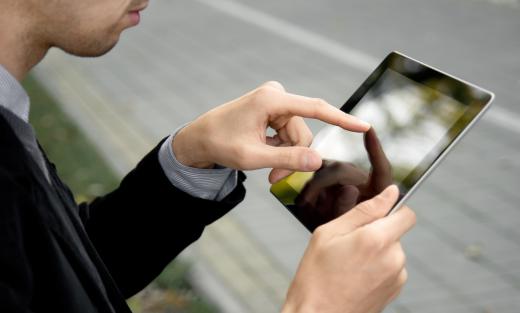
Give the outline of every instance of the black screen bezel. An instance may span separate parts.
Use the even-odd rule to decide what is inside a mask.
[[[453,77],[417,61],[407,57],[397,52],[391,52],[379,65],[346,102],[340,109],[349,114],[352,110],[379,79],[387,69],[391,69],[420,84],[425,85],[442,93],[468,106],[477,106],[479,113],[491,99],[492,94]],[[445,89],[443,90],[427,82],[433,78],[439,78],[448,81],[455,88]]]

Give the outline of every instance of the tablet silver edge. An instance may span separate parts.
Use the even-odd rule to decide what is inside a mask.
[[[402,199],[396,203],[392,209],[387,213],[387,215],[391,214],[397,210],[404,205],[404,204],[416,190],[440,163],[444,160],[446,156],[452,149],[458,143],[483,115],[490,108],[491,104],[495,97],[494,93],[489,91],[474,84],[468,82],[455,76],[449,74],[436,68],[419,61],[397,51],[392,52],[412,60],[427,67],[435,70],[445,75],[453,78],[491,95],[491,97],[488,101],[483,108],[460,134],[455,138],[453,142],[449,144],[447,148],[443,151],[430,167],[421,177],[408,192],[404,195]]]

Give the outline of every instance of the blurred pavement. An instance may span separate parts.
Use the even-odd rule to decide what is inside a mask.
[[[403,241],[408,254],[409,282],[401,296],[386,312],[421,313],[516,313],[520,312],[520,90],[520,4],[519,0],[355,1],[194,0],[190,1],[153,1],[143,16],[142,25],[125,33],[119,45],[108,55],[98,59],[78,59],[53,50],[36,71],[37,77],[64,105],[64,109],[79,123],[119,174],[123,175],[162,138],[179,126],[218,105],[241,95],[267,80],[281,81],[289,92],[324,98],[339,108],[389,51],[397,50],[495,92],[497,97],[490,111],[451,153],[408,203],[418,213],[418,225]],[[278,312],[309,237],[309,233],[268,193],[267,170],[248,173],[246,200],[230,214],[210,227],[200,240],[182,255],[195,263],[193,276],[198,288],[227,312]],[[321,126],[315,122],[309,122],[315,132]]]

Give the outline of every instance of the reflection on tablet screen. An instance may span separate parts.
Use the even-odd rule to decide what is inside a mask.
[[[432,69],[398,54],[392,53],[343,106],[342,110],[359,117],[372,125],[372,129],[365,134],[352,133],[335,126],[326,126],[317,133],[311,147],[317,150],[324,160],[322,168],[314,173],[294,173],[272,186],[271,192],[311,231],[320,225],[344,213],[360,202],[373,197],[392,183],[398,185],[401,195],[405,195],[417,182],[448,147],[463,131],[490,100],[491,95],[477,88]]]

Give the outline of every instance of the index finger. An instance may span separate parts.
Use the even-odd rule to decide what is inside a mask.
[[[370,224],[366,225],[366,227],[375,227],[385,235],[384,238],[388,241],[384,244],[389,244],[396,241],[399,241],[402,236],[410,230],[412,229],[416,222],[416,215],[408,206],[404,206],[392,214],[383,218],[377,220]]]
[[[357,132],[365,132],[370,128],[370,124],[344,112],[321,99],[302,96],[288,93],[284,93],[281,97],[279,103],[274,107],[275,113],[286,115],[287,114],[309,118],[317,119],[330,124],[338,126],[346,130]]]

